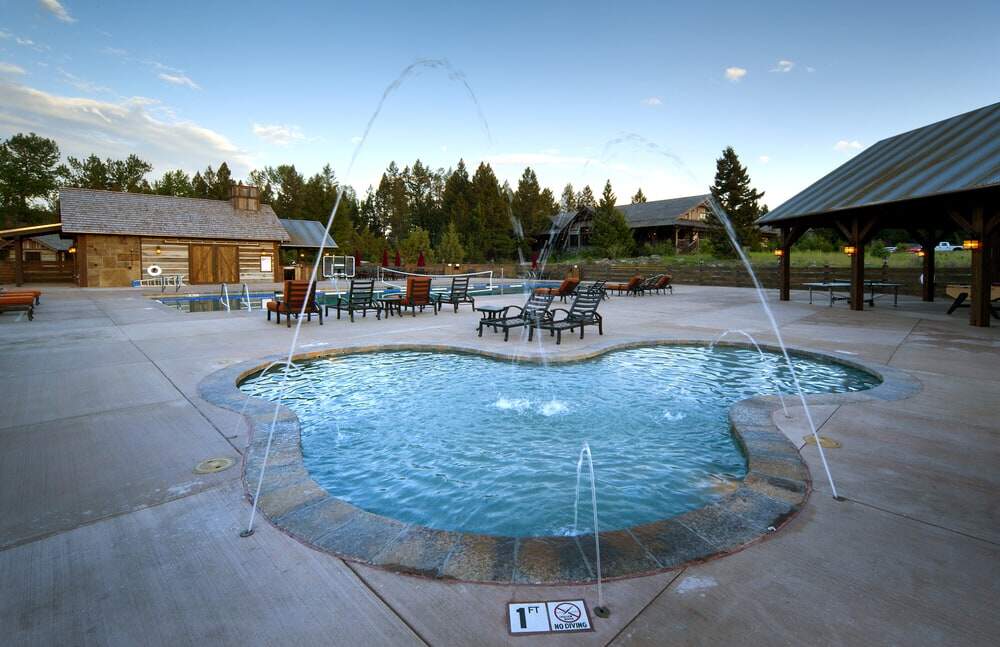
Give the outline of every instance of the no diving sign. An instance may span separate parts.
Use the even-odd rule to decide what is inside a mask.
[[[519,602],[508,604],[509,629],[512,634],[527,634],[555,632],[575,632],[592,630],[585,602],[581,600],[571,600],[567,601]]]

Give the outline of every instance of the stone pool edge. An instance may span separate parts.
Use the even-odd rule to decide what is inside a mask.
[[[278,410],[266,477],[262,485],[257,509],[274,526],[303,543],[337,557],[401,573],[442,579],[497,584],[554,584],[591,583],[595,580],[593,535],[512,538],[432,529],[374,514],[335,498],[311,479],[302,461],[298,417],[283,405]],[[648,575],[731,554],[763,539],[791,520],[803,507],[813,489],[810,473],[796,446],[777,428],[771,416],[780,406],[777,396],[757,396],[732,404],[729,415],[732,431],[747,456],[748,472],[737,489],[714,502],[678,516],[626,529],[600,532],[602,575],[606,580]],[[243,457],[243,481],[248,499],[255,492],[275,406],[272,402],[244,395],[237,387],[241,381],[284,355],[236,363],[206,376],[198,385],[199,396],[210,403],[243,415],[249,426],[249,442]],[[849,393],[806,395],[811,405],[906,399],[922,388],[919,382],[901,370],[809,349],[788,348],[794,355],[830,361],[871,373],[883,381],[871,389]],[[467,353],[508,361],[514,354],[491,352],[465,346],[407,343],[329,348],[295,355],[295,361],[320,357],[386,351],[430,351]],[[584,361],[614,351],[661,345],[706,345],[708,340],[632,340],[584,352],[543,359],[555,363]],[[723,346],[749,348],[748,343],[718,342]],[[517,356],[520,361],[541,362],[543,357]],[[761,344],[763,349],[780,353],[780,348]]]

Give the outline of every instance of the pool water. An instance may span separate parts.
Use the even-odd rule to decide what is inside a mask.
[[[508,536],[533,536],[590,532],[592,523],[589,489],[580,496],[579,527],[573,527],[577,459],[584,440],[592,447],[598,486],[600,530],[620,529],[677,515],[704,505],[732,490],[747,471],[745,458],[729,430],[728,409],[733,402],[757,395],[791,390],[789,373],[780,354],[767,354],[764,363],[756,352],[732,347],[658,346],[612,352],[583,362],[553,364],[515,363],[459,353],[395,351],[350,355],[304,362],[299,373],[291,373],[283,402],[300,417],[303,460],[313,479],[333,495],[370,512],[438,529]],[[835,363],[795,357],[800,382],[807,393],[860,391],[879,383],[873,375]],[[240,388],[249,394],[276,401],[284,377],[272,373],[244,381]]]

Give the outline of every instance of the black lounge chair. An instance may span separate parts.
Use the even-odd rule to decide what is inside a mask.
[[[460,303],[469,303],[475,311],[475,301],[473,297],[468,294],[470,278],[466,277],[453,277],[451,288],[449,292],[437,295],[435,297],[438,309],[439,311],[444,303],[453,304],[456,314]]]
[[[342,309],[347,312],[352,323],[354,320],[354,311],[361,311],[364,318],[369,308],[374,311],[377,319],[380,319],[380,310],[374,298],[374,280],[352,280],[348,294],[337,296],[335,304],[328,304],[325,309],[328,315],[330,307],[335,307],[339,321]]]
[[[550,318],[549,309],[553,301],[554,297],[550,295],[532,294],[523,307],[514,305],[508,306],[495,318],[485,318],[481,319],[478,330],[478,336],[482,338],[483,326],[491,326],[496,333],[500,327],[504,332],[504,342],[509,341],[509,329],[524,326],[528,326],[530,342],[533,338],[534,329]],[[518,310],[516,314],[510,315],[511,308]]]
[[[558,346],[561,342],[561,332],[568,329],[572,333],[578,326],[580,330],[580,338],[584,339],[584,328],[589,325],[597,325],[600,335],[603,335],[603,320],[597,309],[601,301],[601,297],[597,295],[580,294],[574,300],[569,310],[561,308],[551,311],[551,317],[540,324],[541,329],[550,330],[550,335],[556,335]],[[565,313],[561,319],[555,318],[558,312]]]
[[[607,293],[607,281],[594,281],[592,284],[578,288],[577,293],[587,295],[596,295],[603,299],[608,299],[609,297]]]

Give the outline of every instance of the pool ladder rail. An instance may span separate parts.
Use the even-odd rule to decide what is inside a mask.
[[[241,286],[239,304],[240,302],[240,308],[252,312],[252,303],[250,299],[250,294],[248,284],[244,282]],[[231,311],[231,303],[228,284],[221,283],[219,301],[227,311]]]

